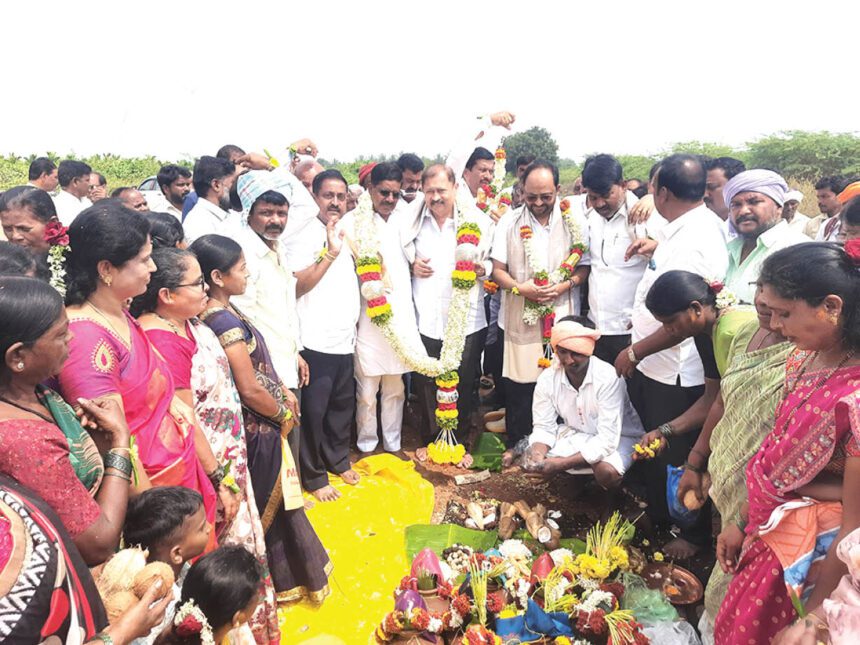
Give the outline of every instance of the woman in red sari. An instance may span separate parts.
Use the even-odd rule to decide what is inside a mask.
[[[154,350],[140,326],[125,310],[125,301],[144,292],[155,266],[150,257],[152,248],[146,219],[121,205],[117,200],[101,200],[77,216],[69,230],[71,252],[67,256],[67,286],[66,301],[72,337],[69,357],[59,375],[59,392],[73,406],[80,397],[94,399],[111,398],[121,403],[132,435],[134,448],[143,467],[138,474],[137,489],[177,484],[197,491],[203,496],[208,521],[214,526],[216,505],[219,495],[226,507],[234,506],[231,491],[220,483],[223,472],[187,406],[176,397],[173,379],[164,361]],[[213,532],[209,551],[216,545]]]
[[[766,259],[759,278],[763,299],[772,311],[771,327],[797,346],[799,350],[788,359],[784,396],[777,410],[773,429],[747,467],[748,498],[745,527],[726,526],[718,539],[717,552],[721,567],[735,574],[715,622],[716,645],[795,643],[808,623],[824,626],[820,606],[847,571],[836,555],[836,545],[860,524],[860,353],[860,243],[845,250],[834,244],[809,242],[780,251]],[[795,603],[803,602],[807,615],[804,621],[798,621]]]

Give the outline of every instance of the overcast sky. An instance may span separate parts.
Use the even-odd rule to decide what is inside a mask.
[[[175,159],[210,154],[227,141],[249,149],[279,149],[301,135],[315,139],[324,158],[350,159],[359,155],[411,151],[427,155],[447,152],[455,135],[476,115],[506,108],[517,115],[517,130],[540,124],[549,129],[559,143],[561,156],[579,158],[591,152],[654,153],[677,141],[698,140],[737,144],[783,129],[858,130],[855,23],[860,14],[860,3],[822,1],[798,3],[756,0],[624,2],[620,0],[567,2],[447,0],[336,2],[178,0],[58,2],[3,2],[4,91],[0,135],[0,153],[113,153]]]

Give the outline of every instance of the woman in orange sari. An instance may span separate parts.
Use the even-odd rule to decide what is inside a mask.
[[[846,250],[831,243],[808,243],[776,252],[765,261],[760,274],[761,296],[771,310],[771,327],[800,349],[788,359],[784,395],[778,407],[773,429],[747,466],[748,502],[741,514],[743,526],[728,525],[718,539],[717,554],[723,569],[735,574],[715,622],[716,645],[796,643],[808,623],[826,628],[820,604],[834,589],[847,569],[835,554],[838,543],[860,525],[860,353],[860,243]],[[806,619],[796,622],[798,602],[805,604]]]

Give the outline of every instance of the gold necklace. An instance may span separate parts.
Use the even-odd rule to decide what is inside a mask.
[[[184,337],[179,328],[175,323],[154,311],[152,313],[170,327],[173,332],[180,337]]]
[[[88,299],[84,301],[104,319],[113,331],[124,344],[127,344],[123,336],[106,315]]]

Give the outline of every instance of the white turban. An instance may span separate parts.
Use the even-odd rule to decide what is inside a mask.
[[[756,192],[768,196],[781,207],[785,204],[785,197],[788,187],[783,177],[773,171],[762,169],[755,169],[742,172],[730,179],[723,188],[723,194],[726,206],[730,208],[731,202],[735,195],[745,192]]]

